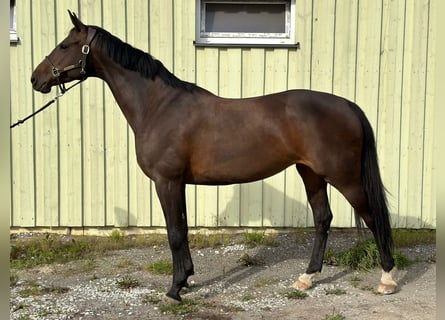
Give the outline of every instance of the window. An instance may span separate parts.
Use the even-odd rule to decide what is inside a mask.
[[[15,0],[10,0],[10,42],[13,43],[17,43],[19,40],[17,36],[16,27],[16,5]]]
[[[246,0],[242,1],[226,0],[196,0],[196,45],[220,45],[251,46],[277,46],[281,45],[290,46],[298,46],[294,39],[295,29],[295,0],[278,0],[260,1]]]

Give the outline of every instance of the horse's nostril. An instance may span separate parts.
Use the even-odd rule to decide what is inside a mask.
[[[35,77],[33,76],[35,75],[33,75],[30,80],[32,81],[30,82],[34,85],[36,81]]]

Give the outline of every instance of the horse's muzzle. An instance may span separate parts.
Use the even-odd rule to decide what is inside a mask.
[[[51,90],[51,85],[49,85],[47,81],[40,83],[34,73],[33,74],[30,80],[32,84],[34,90],[44,93],[49,93]]]

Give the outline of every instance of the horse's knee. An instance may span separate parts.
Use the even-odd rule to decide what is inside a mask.
[[[171,230],[168,234],[169,245],[171,249],[171,250],[175,251],[179,250],[185,246],[183,245],[188,245],[188,240],[187,231],[180,230],[174,229],[175,230]]]

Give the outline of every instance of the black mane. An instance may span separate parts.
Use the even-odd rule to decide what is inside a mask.
[[[94,26],[98,33],[96,36],[97,44],[101,50],[104,50],[110,58],[124,68],[133,71],[139,72],[143,77],[154,80],[157,75],[168,85],[172,87],[184,89],[188,91],[192,91],[198,87],[194,84],[179,79],[164,66],[161,61],[154,58],[151,55],[124,42],[107,31],[99,27]]]

